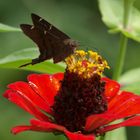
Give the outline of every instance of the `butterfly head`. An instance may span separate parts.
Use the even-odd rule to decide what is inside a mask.
[[[77,41],[70,39],[66,39],[63,41],[66,46],[69,46],[75,49],[77,49],[75,48],[79,46],[79,45]]]

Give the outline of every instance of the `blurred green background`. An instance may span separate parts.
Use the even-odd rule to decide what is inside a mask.
[[[115,60],[117,57],[119,42],[119,35],[112,35],[107,32],[107,28],[102,21],[98,6],[98,0],[11,0],[0,0],[0,22],[9,25],[16,27],[19,27],[19,24],[24,23],[31,23],[30,13],[35,13],[46,19],[54,25],[69,35],[75,40],[76,40],[81,44],[81,48],[86,50],[92,49],[98,51],[103,57],[107,59],[110,66],[111,66],[111,70],[106,71],[106,76],[111,77],[114,66]],[[36,140],[40,139],[41,140],[52,139],[56,140],[63,139],[63,136],[57,137],[51,134],[44,133],[40,133],[28,132],[24,133],[14,136],[10,133],[10,128],[16,125],[25,123],[28,124],[29,115],[2,97],[2,94],[6,88],[6,84],[19,80],[26,80],[26,76],[32,72],[28,71],[24,71],[20,69],[0,69],[0,95],[1,93],[0,102],[0,139],[7,140],[13,140],[24,139],[29,140],[33,139]],[[13,52],[26,48],[35,47],[35,44],[29,39],[21,32],[14,32],[8,33],[0,33],[0,58],[2,58]],[[129,44],[125,61],[124,72],[130,69],[136,68],[140,66],[140,44],[129,39]],[[127,129],[128,140],[138,140],[140,137],[139,128],[134,127]],[[140,9],[140,1],[136,0],[135,6]]]

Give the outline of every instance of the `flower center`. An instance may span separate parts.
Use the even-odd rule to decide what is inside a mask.
[[[104,93],[105,87],[105,83],[101,81],[101,73],[103,72],[104,68],[109,68],[106,61],[101,58],[97,53],[90,51],[87,53],[83,51],[76,51],[74,55],[72,55],[66,59],[66,62],[67,66],[63,81],[61,82],[61,86],[59,90],[57,95],[55,97],[55,102],[53,106],[52,106],[54,113],[54,118],[56,122],[57,123],[64,126],[70,131],[74,132],[79,131],[83,131],[81,132],[86,133],[84,130],[85,122],[87,117],[92,114],[97,114],[105,112],[107,109],[107,102]]]
[[[89,78],[95,74],[101,75],[105,68],[109,68],[109,67],[106,60],[105,60],[96,52],[90,51],[86,52],[82,50],[79,50],[77,51],[72,55],[66,58],[67,69],[71,72],[78,73],[76,74],[80,75],[85,78]]]

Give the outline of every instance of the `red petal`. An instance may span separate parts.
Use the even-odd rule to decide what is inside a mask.
[[[7,86],[14,91],[18,91],[16,92],[19,93],[22,97],[23,95],[25,99],[26,98],[36,105],[36,106],[45,111],[51,114],[52,112],[52,111],[47,101],[43,100],[30,86],[28,83],[24,82],[16,82],[11,84]]]
[[[136,95],[135,95],[132,93],[123,91],[123,92],[120,93],[113,98],[109,103],[108,113],[111,113],[117,116],[115,117],[118,119],[123,118],[137,114],[139,114],[140,112],[140,96]]]
[[[33,130],[32,126],[17,126],[13,128],[12,128],[11,132],[14,134],[17,134],[24,131]]]
[[[30,122],[32,126],[40,128],[40,130],[50,132],[56,132],[54,131],[64,132],[64,131],[66,128],[60,125],[59,125],[49,122],[42,121],[38,120],[32,119]]]
[[[77,132],[74,133],[73,131],[73,133],[69,131],[65,130],[65,133],[69,140],[95,140],[95,136],[93,135],[84,135],[78,132],[76,133]]]
[[[31,74],[33,75],[29,75],[28,78],[30,84],[36,93],[40,95],[39,96],[43,99],[48,102],[49,106],[52,106],[54,102],[54,97],[57,93],[58,90],[60,86],[59,80],[57,79],[61,79],[62,75],[63,74],[58,75],[60,74],[56,74],[53,76],[45,74]]]
[[[105,87],[105,94],[109,102],[118,92],[119,92],[120,88],[119,82],[118,84],[116,81],[106,78],[101,78],[103,79],[101,80],[106,82]]]
[[[109,103],[109,107],[108,109],[105,113],[94,115],[92,115],[87,118],[86,123],[85,130],[88,131],[92,131],[99,127],[101,127],[115,120],[132,116],[140,113],[140,96],[134,94],[129,92],[120,92],[122,93],[118,93]]]
[[[54,76],[53,77],[57,79],[59,81],[63,80],[64,76],[64,73],[57,73],[52,75]]]
[[[140,126],[140,116],[137,116],[133,117],[122,122],[117,124],[111,125],[105,127],[100,130],[100,133],[102,133],[116,129],[121,127],[130,126]]]
[[[25,131],[31,130],[32,131],[48,132],[64,132],[64,131],[66,128],[62,126],[52,123],[42,121],[33,119],[31,121],[30,120],[31,126],[17,126],[12,129],[12,133],[15,134]]]
[[[112,121],[112,117],[114,120],[115,116],[112,114],[106,113],[102,113],[104,114],[91,115],[88,117],[87,118],[85,128],[86,131],[91,132],[95,130],[97,128],[106,125],[104,124],[108,124],[110,121],[111,119]]]
[[[37,109],[33,102],[30,101],[32,100],[27,100],[29,99],[25,97],[27,96],[23,96],[14,91],[13,91],[10,89],[6,91],[4,95],[4,97],[5,97],[12,102],[16,104],[22,108],[26,111],[33,115],[37,118],[41,120],[48,121],[49,121],[49,118],[41,112],[40,111],[39,109],[38,111],[38,107]]]

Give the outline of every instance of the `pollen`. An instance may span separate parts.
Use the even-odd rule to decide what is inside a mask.
[[[82,50],[78,50],[76,51],[75,52],[75,53],[66,58],[65,63],[66,61],[67,67],[67,68],[70,72],[74,73],[78,73],[76,74],[80,75],[84,78],[89,78],[95,74],[101,75],[105,68],[111,68],[108,65],[107,61],[102,58],[98,53],[90,50],[87,52],[86,52]]]

